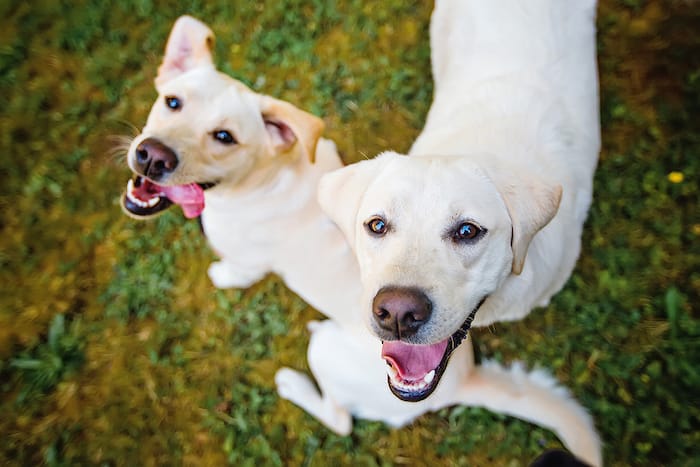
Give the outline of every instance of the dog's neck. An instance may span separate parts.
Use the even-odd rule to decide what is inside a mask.
[[[222,184],[205,192],[206,204],[202,218],[205,233],[214,248],[222,258],[229,259],[238,264],[249,264],[258,267],[261,275],[270,272],[278,274],[292,290],[299,294],[305,301],[349,329],[361,329],[365,334],[364,325],[356,317],[361,291],[357,261],[341,232],[320,208],[316,196],[319,179],[323,174],[343,166],[333,141],[321,139],[317,145],[315,162],[311,163],[308,158],[299,156],[290,163],[282,163],[276,168],[265,167],[266,172],[245,179],[243,183],[233,186]]]

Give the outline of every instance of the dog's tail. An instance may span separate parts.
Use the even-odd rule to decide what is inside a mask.
[[[485,361],[483,364],[475,367],[462,388],[455,403],[486,408],[495,412],[513,416],[552,430],[573,454],[593,467],[602,465],[601,443],[591,417],[564,387],[560,386],[554,378],[546,371],[539,369],[528,372],[521,363],[514,363],[509,369],[491,361]]]

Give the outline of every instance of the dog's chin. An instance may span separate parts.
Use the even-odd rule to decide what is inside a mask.
[[[485,297],[471,312],[459,329],[446,339],[435,344],[427,345],[417,345],[407,344],[400,341],[391,341],[383,342],[382,349],[382,356],[387,362],[388,383],[390,391],[401,400],[409,402],[419,402],[430,396],[437,387],[446,369],[452,354],[467,336],[473,320],[476,313],[485,300]],[[415,366],[411,360],[421,362]]]
[[[126,189],[121,198],[121,207],[126,214],[135,219],[147,219],[157,216],[175,204],[179,204],[188,218],[198,217],[204,208],[203,191],[214,186],[216,183],[194,183],[186,185],[172,186],[162,186],[140,175],[136,175],[128,181]]]

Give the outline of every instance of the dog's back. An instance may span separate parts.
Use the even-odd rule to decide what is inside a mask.
[[[581,82],[581,75],[591,75],[590,65],[594,64],[595,56],[594,41],[590,40],[595,34],[595,0],[578,0],[574,2],[563,2],[559,0],[493,0],[486,2],[479,0],[436,0],[436,6],[431,19],[431,48],[434,78],[438,87],[449,78],[455,79],[468,87],[483,80],[538,69],[544,72],[549,68],[558,64],[565,65],[560,69],[574,73],[574,82]],[[564,81],[561,90],[568,90]]]
[[[558,0],[437,0],[431,23],[432,66],[435,83],[434,100],[424,132],[410,153],[421,153],[423,148],[434,147],[433,132],[444,133],[446,128],[478,126],[480,133],[485,131],[483,121],[493,117],[495,138],[502,140],[507,119],[501,124],[503,116],[520,115],[520,119],[510,126],[530,135],[542,132],[537,126],[554,110],[560,118],[566,118],[564,132],[575,134],[585,148],[583,154],[589,155],[584,165],[590,174],[594,170],[600,143],[599,130],[597,73],[595,54],[595,0],[562,1]],[[470,148],[487,152],[498,152],[498,148]],[[562,123],[557,120],[550,125],[558,128]]]

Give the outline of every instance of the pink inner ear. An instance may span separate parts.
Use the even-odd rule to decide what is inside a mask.
[[[187,62],[193,51],[189,38],[184,34],[179,40],[174,49],[165,59],[168,68],[181,71],[183,72],[187,70]]]
[[[267,130],[270,135],[274,145],[283,150],[289,149],[296,142],[297,138],[291,128],[283,122],[270,120],[265,120],[265,125]]]

